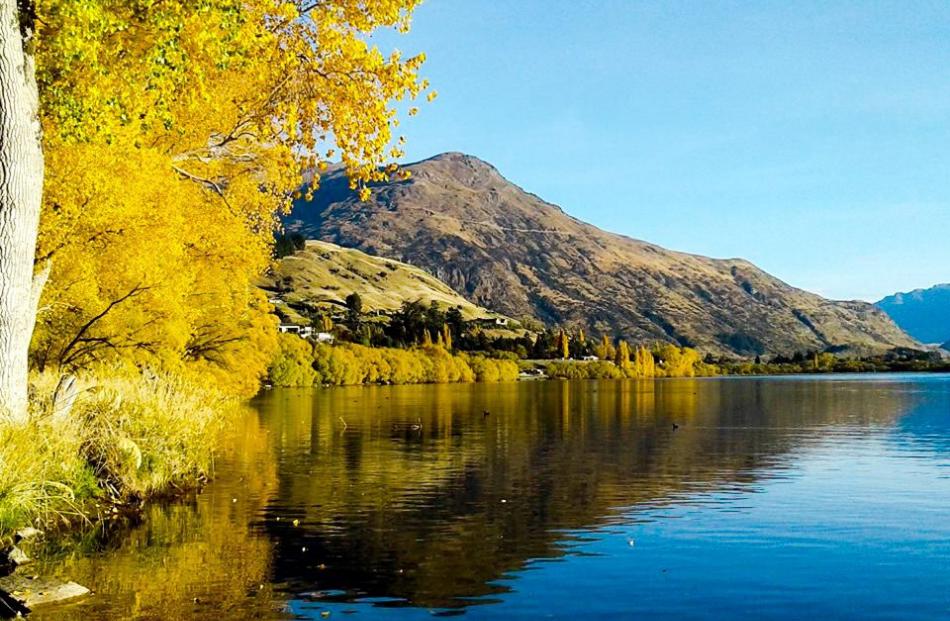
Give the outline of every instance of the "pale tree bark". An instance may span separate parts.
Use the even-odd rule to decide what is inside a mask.
[[[34,262],[42,193],[44,167],[34,62],[30,48],[34,25],[33,0],[0,0],[0,419],[21,424],[28,419],[28,350],[35,323],[38,298],[47,274],[46,269],[34,279]]]

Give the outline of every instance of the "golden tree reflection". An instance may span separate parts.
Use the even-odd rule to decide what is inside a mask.
[[[104,526],[109,531],[83,534],[78,541],[56,542],[62,551],[47,550],[39,572],[77,581],[93,590],[93,595],[75,603],[35,611],[34,619],[80,619],[121,618],[180,619],[196,617],[219,618],[234,616],[241,618],[271,617],[284,606],[269,581],[272,564],[272,541],[254,525],[259,514],[278,489],[276,464],[271,451],[272,441],[256,413],[248,408],[229,427],[224,443],[226,450],[217,466],[223,477],[203,492],[169,504],[157,503],[146,507],[138,527]]]
[[[469,606],[473,598],[492,599],[505,589],[497,581],[532,559],[561,556],[576,530],[610,523],[722,489],[752,489],[763,475],[782,476],[798,450],[824,441],[830,433],[864,434],[894,422],[913,402],[913,394],[874,385],[852,388],[829,382],[683,379],[337,388],[328,390],[277,390],[261,396],[248,414],[230,429],[229,450],[219,464],[219,480],[188,501],[150,507],[141,525],[55,553],[60,574],[93,587],[97,595],[44,618],[207,618],[279,616],[287,598],[393,597],[419,606]]]

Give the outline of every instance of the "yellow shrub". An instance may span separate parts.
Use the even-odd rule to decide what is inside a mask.
[[[272,384],[280,386],[295,387],[312,386],[317,375],[312,366],[313,358],[312,346],[305,340],[293,334],[280,334],[278,341],[279,347],[277,355],[271,363],[268,374]]]
[[[29,523],[45,524],[83,519],[90,512],[92,499],[125,501],[160,494],[172,487],[193,487],[212,473],[214,449],[220,431],[237,404],[198,381],[179,375],[132,374],[123,369],[109,367],[78,377],[78,397],[68,414],[53,409],[52,396],[59,378],[50,373],[32,377],[31,424],[24,426],[0,426],[0,536]]]

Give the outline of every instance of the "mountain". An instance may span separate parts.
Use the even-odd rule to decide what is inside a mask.
[[[345,248],[324,241],[307,241],[304,249],[281,259],[259,284],[278,301],[278,309],[286,316],[294,318],[295,309],[319,307],[342,309],[347,295],[354,292],[360,295],[364,310],[368,312],[397,310],[403,302],[420,300],[427,304],[434,300],[444,307],[460,306],[466,319],[499,317],[499,315],[471,303],[444,283],[419,268],[397,261],[370,256],[358,250]]]
[[[932,344],[944,343],[950,341],[950,284],[939,284],[930,288],[898,293],[884,298],[875,304],[881,308],[906,332],[921,342]]]
[[[720,260],[678,252],[602,230],[581,221],[506,180],[493,166],[470,155],[447,153],[410,165],[410,179],[374,186],[370,200],[362,203],[352,192],[341,170],[327,173],[312,201],[300,200],[285,221],[287,229],[379,256],[393,257],[424,268],[474,302],[515,317],[533,316],[550,325],[582,326],[592,333],[623,337],[637,342],[670,341],[712,352],[748,355],[834,348],[876,353],[896,346],[917,346],[879,308],[865,302],[834,302],[790,286],[741,259]]]

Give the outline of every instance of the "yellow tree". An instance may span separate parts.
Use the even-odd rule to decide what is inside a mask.
[[[615,356],[615,350],[609,338],[606,334],[602,336],[600,344],[595,347],[595,354],[602,360],[612,360]]]
[[[27,346],[47,265],[53,269],[42,300],[41,330],[34,342],[34,361],[75,366],[110,357],[154,364],[186,364],[226,376],[235,360],[276,347],[266,315],[268,306],[252,286],[255,276],[266,267],[277,213],[286,209],[307,170],[310,191],[319,185],[319,173],[331,159],[340,159],[349,169],[352,187],[365,195],[367,182],[385,179],[397,171],[391,162],[401,155],[394,101],[418,96],[427,86],[416,74],[424,58],[385,54],[366,43],[366,35],[383,26],[405,31],[418,0],[323,0],[319,2],[288,0],[41,0],[37,2],[0,0],[0,77],[5,89],[0,118],[0,161],[17,149],[16,162],[0,175],[0,197],[0,334],[0,408],[19,421],[25,416]],[[45,152],[48,163],[39,247],[34,242]],[[240,371],[260,375],[264,368],[253,355]],[[42,121],[43,142],[30,121]],[[40,260],[34,284],[32,256]],[[244,378],[241,391],[254,383]]]
[[[645,347],[640,346],[635,350],[632,371],[633,376],[637,378],[650,378],[655,376],[655,368],[653,356]]]
[[[558,336],[558,350],[560,354],[562,359],[567,360],[570,356],[570,350],[569,339],[566,333],[562,329]]]
[[[442,334],[442,338],[444,346],[446,349],[451,351],[453,348],[453,343],[452,334],[450,326],[447,323],[443,325]]]
[[[656,361],[651,351],[647,347],[642,347],[641,350],[643,354],[643,359],[644,377],[651,378],[656,376]]]
[[[654,352],[661,363],[662,375],[669,377],[693,377],[695,374],[695,366],[703,361],[698,351],[691,348],[680,347],[667,343],[656,345]]]
[[[630,366],[630,358],[629,349],[626,342],[624,340],[620,340],[617,347],[614,362],[622,371],[626,372]]]

